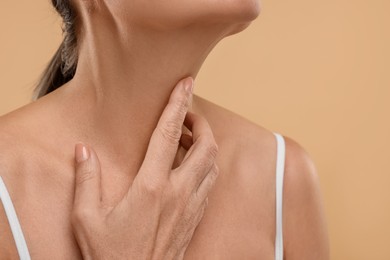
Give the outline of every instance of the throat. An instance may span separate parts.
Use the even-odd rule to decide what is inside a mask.
[[[169,32],[161,32],[133,29],[126,33],[102,25],[96,33],[96,26],[89,29],[81,42],[77,70],[73,79],[50,95],[56,97],[55,103],[59,105],[59,116],[60,120],[66,119],[64,128],[72,135],[66,145],[72,155],[74,151],[74,144],[80,141],[90,145],[95,149],[103,166],[115,166],[116,171],[130,175],[134,173],[134,169],[140,166],[146,153],[150,138],[175,86],[181,79],[190,76],[195,79],[204,61],[211,50],[227,33],[226,27],[194,28]],[[195,111],[197,102],[193,102],[190,111]]]

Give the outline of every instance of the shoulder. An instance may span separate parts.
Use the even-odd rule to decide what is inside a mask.
[[[248,181],[255,185],[259,181],[271,178],[274,174],[276,159],[276,139],[273,133],[269,130],[247,119],[242,116],[223,107],[200,97],[194,95],[194,112],[199,114],[206,118],[210,125],[219,148],[219,155],[222,163],[235,178],[239,177]],[[269,180],[273,182],[273,178]]]
[[[17,141],[21,139],[19,138],[18,131],[17,123],[14,124],[13,122],[9,120],[9,116],[0,116],[0,175],[3,176],[10,171],[10,167],[13,163],[12,162],[17,159],[17,154],[16,152],[22,143]]]
[[[296,194],[304,195],[310,192],[318,192],[318,177],[317,170],[313,161],[311,157],[304,147],[301,146],[298,142],[287,136],[284,136],[286,150],[285,165],[285,177],[284,181],[286,185],[285,191],[287,194],[292,192]],[[301,188],[306,188],[304,190]]]
[[[216,138],[225,144],[233,146],[239,152],[243,152],[243,150],[254,149],[260,150],[260,148],[267,148],[275,147],[275,137],[271,131],[259,125],[236,113],[200,97],[194,95],[194,101],[196,101],[195,112],[205,117],[208,121]]]
[[[29,107],[25,106],[1,116],[0,117],[0,175],[7,180],[8,186],[12,187],[12,184],[19,181],[21,176],[22,177],[30,172],[35,168],[33,164],[37,162],[38,155],[42,153],[42,142],[39,141],[37,132],[38,133],[43,131],[42,127],[40,130],[38,121],[39,119]]]
[[[252,227],[262,227],[255,232],[266,232],[271,238],[274,231],[274,220],[275,190],[276,180],[275,176],[277,147],[276,138],[273,132],[227,109],[203,99],[196,106],[195,111],[207,119],[213,132],[219,148],[217,162],[221,173],[215,189],[223,195],[223,197],[232,196],[240,200],[240,205],[247,216],[245,220],[246,224],[252,223]]]
[[[26,135],[22,133],[20,122],[17,120],[13,120],[13,116],[7,115],[0,117],[0,174],[4,180],[7,184],[7,187],[13,187],[12,183],[17,181],[15,179],[16,172],[20,172],[18,169],[23,166],[23,154],[26,150],[28,144],[26,141]]]
[[[285,159],[284,188],[284,206],[286,209],[286,216],[289,212],[293,212],[297,209],[301,211],[304,209],[308,212],[320,202],[320,191],[319,178],[316,167],[309,153],[297,142],[290,137],[284,136],[286,150]]]
[[[272,165],[276,166],[277,143],[276,138],[273,132],[235,113],[208,101],[198,97],[202,108],[200,112],[209,122],[216,138],[226,146],[231,146],[234,150],[234,155],[240,157],[242,155],[250,160],[257,158],[263,158],[272,161]],[[285,186],[285,194],[293,194],[305,197],[309,193],[319,193],[319,183],[317,171],[314,163],[308,152],[295,140],[287,136],[283,136],[286,151],[285,158],[285,176],[284,180]]]
[[[327,234],[319,183],[319,179],[315,165],[310,155],[303,146],[293,139],[287,136],[283,136],[285,143],[285,166],[283,200],[283,213],[285,249],[288,259],[328,259],[328,247]],[[209,122],[216,138],[225,150],[223,155],[229,161],[228,168],[232,169],[230,177],[234,179],[236,185],[245,187],[245,193],[257,194],[251,197],[263,198],[268,197],[267,202],[263,201],[263,205],[268,205],[270,209],[274,207],[275,177],[277,150],[277,141],[273,132],[237,114],[206,100],[197,98],[201,108],[200,112]],[[270,223],[274,223],[274,217],[271,217]],[[252,203],[259,203],[257,200]]]
[[[287,257],[290,259],[329,259],[329,251],[328,238],[325,215],[317,170],[311,157],[307,151],[298,143],[294,140],[288,137],[284,137],[286,146],[283,204],[283,221],[284,245]]]
[[[15,201],[15,196],[13,187],[17,187],[18,179],[17,177],[21,163],[20,157],[20,144],[18,135],[15,131],[15,125],[7,119],[10,117],[1,116],[0,119],[0,175],[13,201]],[[2,243],[0,243],[0,258],[9,259],[13,259],[18,257],[13,237],[5,212],[4,207],[0,206],[0,229],[4,231]]]

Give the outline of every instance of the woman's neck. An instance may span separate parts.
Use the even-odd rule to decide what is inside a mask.
[[[89,28],[89,34],[82,38],[77,71],[74,78],[63,89],[65,103],[67,107],[66,112],[76,127],[77,135],[81,140],[87,142],[115,155],[119,161],[127,162],[131,156],[143,156],[133,152],[145,148],[174,87],[179,80],[187,76],[195,78],[202,64],[211,50],[228,32],[226,26],[214,27],[209,29],[193,27],[175,31],[161,32],[136,29],[121,31],[118,26],[107,27],[103,25],[99,26],[95,25]]]

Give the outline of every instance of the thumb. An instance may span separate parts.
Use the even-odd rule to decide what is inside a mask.
[[[81,143],[77,143],[75,147],[75,186],[74,209],[77,212],[88,212],[93,211],[98,209],[100,205],[101,191],[101,173],[100,164],[96,154],[93,149]]]

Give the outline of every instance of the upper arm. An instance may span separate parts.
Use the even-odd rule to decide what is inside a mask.
[[[284,245],[286,259],[308,260],[317,259],[315,260],[329,259],[329,246],[327,230],[319,183],[319,180],[315,166],[313,162],[307,153],[300,145],[290,138],[285,137],[286,147],[286,153],[283,202],[283,223]]]
[[[18,139],[13,138],[9,131],[5,131],[5,130],[0,119],[0,174],[9,192],[12,180],[12,176],[15,172],[15,167],[12,166],[16,164],[14,159],[16,154],[14,149],[13,149],[15,141]],[[0,199],[0,259],[18,259],[18,255],[15,242],[8,219],[6,215],[4,207],[2,202]]]
[[[17,259],[18,257],[17,251],[14,239],[12,233],[5,211],[2,201],[0,199],[0,234],[1,232],[0,239],[0,259]],[[5,176],[10,174],[9,169],[6,164],[7,157],[6,159],[3,152],[7,150],[4,150],[2,146],[3,143],[0,137],[0,175],[3,179],[4,182],[6,182]]]
[[[18,255],[16,247],[8,220],[6,216],[2,202],[0,200],[0,229],[1,233],[0,240],[0,259],[17,259]]]

